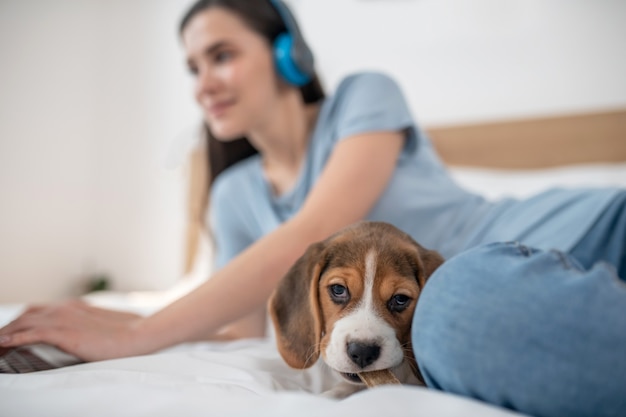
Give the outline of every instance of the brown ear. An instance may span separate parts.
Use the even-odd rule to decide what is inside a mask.
[[[423,289],[428,279],[434,272],[445,260],[438,252],[427,249],[415,242],[414,243],[417,247],[418,257],[418,262],[421,266],[417,279],[421,289]],[[412,371],[422,385],[426,385],[424,378],[420,371],[416,359],[414,355],[408,355],[409,363]],[[414,352],[411,339],[407,344],[411,352]]]
[[[310,246],[304,255],[300,257],[283,278],[269,300],[268,307],[275,329],[278,349],[285,362],[291,367],[301,369],[310,367],[316,362],[320,354],[319,345],[322,327],[318,295],[318,283],[321,266],[320,257],[324,247],[323,243],[317,243]]]
[[[432,250],[427,249],[418,244],[417,243],[419,262],[421,263],[423,270],[423,274],[419,274],[418,279],[421,288],[424,286],[427,280],[438,267],[444,262],[444,258],[437,252]]]

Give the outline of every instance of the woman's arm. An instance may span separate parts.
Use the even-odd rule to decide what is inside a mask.
[[[4,345],[17,345],[38,342],[50,343],[88,360],[94,360],[148,353],[179,343],[205,339],[208,333],[215,333],[226,325],[264,307],[271,293],[282,276],[311,243],[321,240],[342,227],[364,218],[379,198],[392,175],[404,142],[403,132],[378,132],[358,135],[342,140],[335,148],[324,170],[298,214],[252,245],[195,290],[150,317],[133,319],[123,323],[109,323],[101,317],[79,317],[60,319],[53,314],[24,315],[0,331],[0,335],[11,337]]]
[[[140,351],[151,351],[182,342],[201,338],[207,333],[263,307],[279,280],[310,244],[325,238],[342,227],[364,218],[382,193],[394,170],[403,142],[403,134],[386,132],[369,134],[345,139],[337,145],[324,170],[299,213],[274,231],[258,241],[224,267],[198,289],[142,322],[138,329],[141,340],[150,343],[139,347]]]

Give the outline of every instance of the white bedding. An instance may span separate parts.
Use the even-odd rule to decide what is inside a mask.
[[[178,346],[158,354],[86,364],[33,374],[13,375],[0,375],[0,417],[53,416],[295,416],[383,416],[392,415],[504,417],[517,414],[472,400],[423,388],[404,386],[383,387],[361,392],[339,402],[319,395],[331,386],[335,377],[320,365],[305,371],[292,370],[284,364],[276,350],[272,339],[223,343],[203,343]],[[455,168],[453,174],[461,184],[484,194],[489,198],[506,196],[522,197],[550,186],[626,186],[626,164],[613,165],[592,165],[531,172],[498,172]],[[200,281],[191,277],[172,289],[161,293],[135,293],[127,294],[103,293],[90,299],[94,304],[147,313],[180,296]],[[9,321],[23,307],[18,305],[0,305],[0,325]]]
[[[0,416],[62,417],[77,416],[259,416],[341,416],[352,415],[383,416],[387,415],[466,416],[502,417],[515,414],[474,401],[417,387],[385,387],[362,392],[342,401],[332,400],[319,395],[335,378],[320,366],[304,371],[293,371],[283,363],[269,340],[250,340],[241,342],[185,345],[159,354],[87,364],[34,374],[0,375]]]

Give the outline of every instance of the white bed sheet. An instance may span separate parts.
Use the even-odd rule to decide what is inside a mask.
[[[239,342],[184,345],[158,354],[86,364],[33,374],[11,375],[0,375],[0,416],[40,417],[103,416],[248,416],[252,417],[279,416],[343,417],[347,415],[376,416],[391,415],[464,416],[506,417],[517,414],[471,400],[418,387],[401,386],[385,387],[364,391],[342,401],[327,398],[319,394],[329,387],[335,377],[320,365],[305,371],[297,371],[286,367],[270,340],[248,340]]]
[[[319,394],[334,384],[336,377],[320,364],[306,371],[294,370],[285,365],[275,348],[272,338],[224,343],[203,343],[183,345],[152,355],[92,363],[32,374],[14,375],[0,375],[0,417],[57,416],[291,416],[375,416],[399,414],[405,416],[472,416],[499,417],[520,415],[509,411],[457,396],[417,387],[404,386],[382,387],[361,392],[341,401],[330,399]],[[589,165],[537,171],[500,171],[469,169],[453,169],[452,173],[459,183],[492,199],[504,196],[523,197],[553,186],[626,186],[626,164],[610,165]],[[112,308],[148,313],[182,295],[202,281],[198,276],[188,278],[168,291],[153,293],[102,293],[89,299],[92,303]],[[17,305],[0,305],[0,325],[17,315],[23,306]]]

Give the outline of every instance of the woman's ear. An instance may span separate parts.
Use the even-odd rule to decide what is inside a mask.
[[[287,364],[293,368],[302,369],[312,366],[318,360],[320,353],[319,344],[321,339],[322,321],[320,315],[320,311],[318,295],[318,284],[321,267],[321,257],[324,247],[324,243],[317,243],[310,246],[304,254],[296,262],[282,279],[269,300],[268,309],[274,325],[279,352]]]

